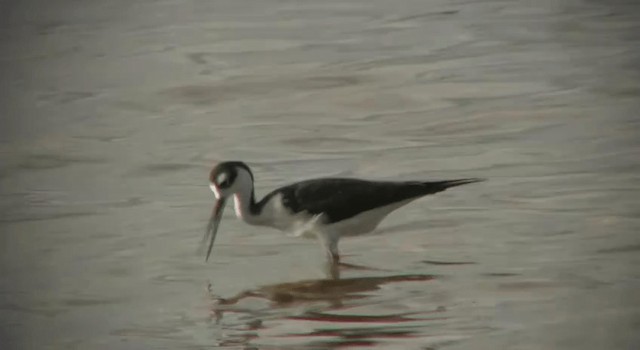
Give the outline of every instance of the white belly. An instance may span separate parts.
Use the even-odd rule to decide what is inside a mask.
[[[342,237],[361,235],[373,231],[385,217],[393,211],[403,206],[416,199],[416,198],[398,202],[385,206],[366,211],[345,220],[333,223],[326,223],[323,214],[315,215],[304,212],[293,214],[288,209],[283,206],[280,198],[274,198],[264,209],[263,218],[270,218],[267,220],[261,220],[249,223],[257,225],[269,226],[288,233],[293,236],[299,237],[314,238],[320,233],[324,233]]]
[[[327,225],[325,229],[331,230],[341,237],[355,236],[365,234],[375,230],[382,220],[393,211],[405,205],[414,200],[415,199],[410,199],[363,212],[353,217],[334,223]]]
[[[393,211],[405,205],[414,200],[412,199],[363,212],[353,217],[337,222],[328,224],[323,220],[322,215],[316,216],[302,215],[299,219],[306,220],[291,227],[286,231],[290,232],[293,236],[309,238],[315,238],[318,233],[325,233],[341,237],[345,237],[362,235],[371,232],[376,229],[382,220]]]

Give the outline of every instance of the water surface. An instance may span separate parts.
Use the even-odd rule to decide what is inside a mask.
[[[640,238],[640,133],[638,76],[640,11],[633,1],[359,1],[30,1],[0,3],[0,153],[3,161],[0,170],[0,341],[5,349],[294,349],[369,348],[392,349],[637,349],[640,343]],[[342,281],[323,280],[322,253],[314,242],[289,238],[274,231],[243,225],[228,210],[209,264],[196,251],[214,200],[205,183],[210,165],[222,159],[240,159],[253,166],[259,195],[294,180],[333,175],[388,179],[488,178],[488,182],[460,187],[414,203],[388,217],[377,235],[340,242],[347,262],[376,268],[369,271],[344,271]]]

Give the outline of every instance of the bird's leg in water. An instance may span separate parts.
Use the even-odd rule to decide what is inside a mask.
[[[322,232],[316,232],[316,235],[326,254],[327,259],[325,267],[325,272],[328,279],[340,279],[339,264],[340,266],[340,256],[338,250],[338,240],[337,236],[330,233]]]
[[[338,251],[338,241],[337,236],[324,233],[318,233],[317,235],[327,255],[327,264],[326,268],[327,278],[334,279],[339,279],[340,277],[339,269],[344,268],[358,270],[379,270],[379,269],[341,262],[340,255]]]
[[[340,279],[340,268],[339,264],[334,262],[335,261],[328,260],[325,265],[325,271],[326,277],[327,279],[338,280]]]

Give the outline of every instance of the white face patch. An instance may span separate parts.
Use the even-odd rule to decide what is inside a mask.
[[[220,191],[216,185],[212,183],[209,184],[210,188],[214,194],[214,195],[218,200],[222,197]]]

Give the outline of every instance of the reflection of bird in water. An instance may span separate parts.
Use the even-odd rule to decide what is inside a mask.
[[[230,298],[222,298],[214,296],[209,285],[209,292],[216,301],[213,310],[218,320],[222,317],[224,311],[241,312],[241,310],[229,309],[228,306],[236,304],[247,298],[259,298],[268,300],[275,306],[283,306],[302,303],[322,301],[329,302],[332,308],[339,308],[343,306],[343,301],[367,298],[366,292],[378,290],[383,284],[402,282],[416,282],[433,280],[435,275],[403,275],[372,277],[365,277],[342,279],[329,279],[307,280],[263,286],[253,290],[244,291]],[[307,313],[304,317],[308,319],[318,317],[328,320],[326,314],[316,313]],[[376,322],[376,318],[371,316],[357,316],[361,322],[367,320]],[[333,321],[348,320],[349,316],[332,315]],[[397,321],[403,318],[397,315],[383,317],[388,321],[393,319]]]
[[[389,283],[429,281],[435,279],[434,275],[399,275],[395,276],[353,278],[338,280],[331,279],[317,280],[308,280],[270,285],[242,292],[232,297],[224,299],[210,295],[215,301],[211,309],[212,315],[218,324],[226,313],[238,314],[238,317],[232,317],[229,323],[220,325],[224,331],[215,344],[222,346],[236,347],[245,349],[262,348],[259,344],[264,334],[271,335],[276,331],[273,327],[286,329],[285,334],[277,334],[277,338],[304,339],[305,345],[298,348],[323,349],[342,349],[348,347],[358,347],[371,346],[389,339],[416,338],[424,328],[424,322],[449,322],[445,307],[438,306],[424,310],[404,312],[390,311],[392,313],[367,315],[364,310],[348,312],[344,310],[360,305],[366,305],[368,302],[354,302],[350,306],[348,301],[362,300],[374,296],[372,292]],[[266,310],[249,307],[242,308],[236,305],[247,298],[264,298],[272,303]],[[328,302],[328,307],[318,307],[317,302]],[[301,327],[300,322],[310,321],[307,327]],[[299,308],[298,305],[314,304],[310,307]],[[287,326],[287,321],[292,322],[293,327]],[[340,308],[340,313],[332,311]]]
[[[418,181],[392,182],[372,181],[344,178],[321,178],[299,182],[276,189],[256,203],[254,192],[254,180],[252,172],[244,162],[222,162],[211,170],[209,180],[211,189],[217,200],[210,220],[205,238],[210,237],[206,259],[210,255],[226,201],[230,197],[234,198],[236,215],[245,222],[254,225],[267,226],[292,233],[296,236],[317,237],[322,244],[330,263],[332,276],[336,276],[339,262],[338,242],[340,238],[347,236],[357,236],[373,231],[384,218],[393,211],[421,197],[443,191],[448,188],[483,181],[475,178],[426,182]]]

